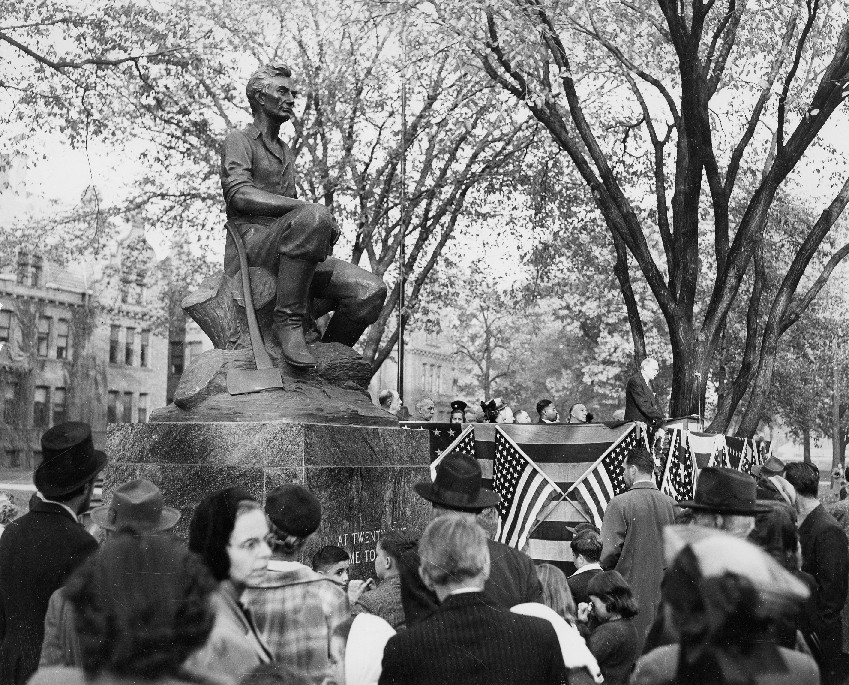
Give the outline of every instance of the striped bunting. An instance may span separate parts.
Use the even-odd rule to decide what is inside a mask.
[[[562,497],[563,493],[522,451],[517,444],[498,427],[495,433],[495,455],[493,469],[493,488],[502,498],[498,506],[500,517],[498,532],[495,540],[520,550],[524,548],[528,535],[536,522],[542,508],[548,501],[551,495],[557,493]]]
[[[602,424],[484,424],[474,424],[475,454],[482,468],[485,487],[492,489],[492,479],[496,428],[501,429],[543,473],[551,479],[559,489],[565,492],[614,444],[635,427],[634,423],[619,423],[612,427]],[[574,571],[573,558],[569,543],[572,538],[572,526],[587,520],[587,516],[579,511],[574,502],[564,499],[557,504],[543,522],[537,524],[528,538],[528,553],[535,561],[550,563],[560,568],[568,575]]]

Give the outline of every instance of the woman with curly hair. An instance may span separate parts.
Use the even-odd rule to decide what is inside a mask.
[[[268,541],[270,533],[267,517],[261,506],[244,487],[234,486],[213,493],[205,498],[196,508],[189,527],[189,549],[199,556],[219,584],[211,599],[215,615],[215,624],[207,646],[192,659],[192,665],[206,671],[210,670],[225,676],[235,683],[261,664],[271,662],[272,656],[250,617],[239,601],[247,585],[263,580],[272,553]]]
[[[141,536],[122,534],[110,540],[73,575],[66,586],[66,596],[74,611],[76,632],[78,636],[82,669],[63,666],[46,667],[37,671],[30,683],[36,685],[78,685],[93,683],[104,685],[143,681],[150,684],[177,685],[183,683],[216,682],[186,668],[187,658],[205,643],[213,626],[213,615],[208,601],[216,585],[201,563],[175,540],[162,536]]]

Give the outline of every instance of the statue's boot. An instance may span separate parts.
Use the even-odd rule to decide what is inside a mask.
[[[322,337],[322,342],[338,342],[350,347],[354,346],[369,325],[354,320],[340,312],[336,311],[333,315]]]
[[[317,364],[307,347],[304,336],[304,322],[307,310],[309,292],[316,266],[315,262],[290,258],[284,255],[280,255],[279,263],[273,331],[281,347],[284,359],[292,366],[310,368]]]

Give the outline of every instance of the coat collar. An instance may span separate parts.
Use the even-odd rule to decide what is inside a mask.
[[[657,490],[658,488],[654,482],[646,481],[640,481],[635,483],[631,486],[630,490],[646,489],[651,490]]]
[[[39,496],[34,496],[30,502],[30,512],[47,513],[59,514],[71,519],[75,522],[79,522],[78,517],[71,512],[70,508],[60,503],[50,501],[46,501]]]
[[[251,122],[245,129],[245,133],[252,139],[261,139],[267,150],[282,162],[285,162],[285,144],[278,138],[272,139],[265,136],[263,132]]]

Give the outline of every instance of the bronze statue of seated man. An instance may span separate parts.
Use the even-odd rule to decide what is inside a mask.
[[[306,202],[296,198],[294,154],[278,136],[280,126],[293,116],[296,93],[290,69],[281,63],[261,67],[249,79],[246,90],[254,121],[241,131],[230,131],[224,142],[220,172],[228,219],[244,239],[249,266],[265,268],[278,276],[273,330],[287,362],[297,367],[310,367],[316,365],[304,338],[305,323],[309,323],[311,301],[316,303],[312,315],[334,312],[321,340],[325,342],[339,342],[352,347],[368,326],[378,318],[386,296],[386,286],[379,277],[353,264],[329,256],[340,232],[335,220],[326,205]],[[230,277],[239,272],[239,260],[234,242],[228,234],[223,268]]]

